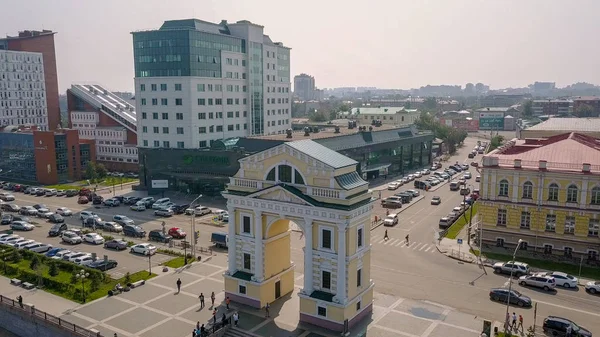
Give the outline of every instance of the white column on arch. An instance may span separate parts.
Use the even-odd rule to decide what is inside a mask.
[[[264,269],[263,248],[262,211],[255,211],[254,222],[255,252],[255,269],[254,276],[256,281],[260,282],[264,280]]]
[[[304,294],[309,295],[313,292],[313,232],[313,219],[305,218],[304,235],[305,242],[304,253],[304,285],[303,290]]]
[[[340,303],[345,304],[347,296],[346,291],[346,234],[347,230],[346,226],[339,226],[338,229],[338,246],[337,263],[338,267],[337,278],[337,292],[336,296]]]
[[[228,240],[229,238],[228,247],[228,274],[233,275],[237,270],[237,256],[236,233],[236,226],[239,226],[239,221],[237,216],[236,218],[235,208],[228,204],[228,213],[233,217],[233,221],[229,221],[228,226]]]

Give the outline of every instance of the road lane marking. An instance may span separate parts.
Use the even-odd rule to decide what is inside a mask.
[[[402,243],[403,245],[403,241],[399,240],[401,241],[398,241],[395,245],[396,247],[401,245]]]
[[[427,244],[423,245],[419,250],[420,251],[424,249],[424,248],[428,246]]]
[[[424,251],[427,252],[433,247],[429,246],[431,247],[429,247]]]

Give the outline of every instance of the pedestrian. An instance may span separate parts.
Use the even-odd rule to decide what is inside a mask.
[[[518,328],[517,326],[517,331],[519,331],[519,327],[524,333],[523,320],[523,316],[520,314],[518,318],[519,319]]]
[[[266,318],[270,317],[270,311],[269,313],[270,306],[268,302],[267,302],[265,306],[266,317],[268,317]]]
[[[516,329],[517,325],[517,317],[515,312],[513,312],[512,316],[512,320],[511,329]]]
[[[238,312],[234,312],[233,317],[235,327],[236,326],[238,325],[239,317],[239,316]]]
[[[204,337],[206,332],[206,329],[203,323],[200,328],[200,336],[203,337]]]
[[[176,283],[177,287],[177,293],[180,293],[180,290],[182,282],[180,278],[179,277]]]
[[[21,295],[20,294],[17,298],[19,305],[22,309],[24,308],[23,303],[23,299]]]
[[[211,294],[211,306],[214,307],[215,299],[215,295],[214,290]]]
[[[230,299],[228,296],[226,299],[226,309],[229,310]]]
[[[223,313],[222,318],[222,324],[223,328],[225,326],[227,322],[227,318],[225,313]]]
[[[205,304],[204,296],[202,292],[199,296],[200,302],[200,307],[201,309],[204,308]]]
[[[216,323],[216,318],[217,311],[216,307],[213,311],[213,327]]]
[[[406,245],[409,245],[409,234],[407,234],[405,238],[406,241]]]
[[[197,331],[201,330],[200,329],[200,323],[201,322],[197,321],[196,328]]]
[[[192,333],[192,337],[196,337],[197,335],[197,329],[194,329]]]
[[[389,240],[388,232],[386,228],[384,235],[384,239],[385,241]]]
[[[383,192],[379,191],[379,199],[383,198],[382,197],[382,193]]]

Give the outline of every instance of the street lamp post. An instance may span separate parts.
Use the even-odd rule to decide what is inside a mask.
[[[200,194],[190,203],[190,208],[192,209],[191,222],[191,229],[192,235],[195,235],[196,231],[195,226],[195,219],[196,211],[195,213],[194,203],[204,195]],[[195,248],[195,237],[193,241],[189,240],[191,241],[191,247],[192,253],[195,257],[196,246]]]
[[[148,255],[149,267],[149,275],[153,274],[152,273],[151,268],[151,260],[152,254],[149,253]]]
[[[86,273],[83,269],[75,275],[81,279],[82,287],[82,295],[84,304],[86,302],[85,291],[85,284],[84,286],[85,279],[89,277],[89,273]]]
[[[509,286],[507,299],[506,312],[506,317],[509,317],[510,295],[511,297],[512,286],[513,272],[514,268],[511,268],[511,271],[509,281]],[[519,239],[514,251],[512,258],[512,262],[514,263],[516,258],[516,254],[519,248],[523,241],[523,240]],[[508,325],[509,321],[505,322],[505,334],[509,333],[508,332]]]

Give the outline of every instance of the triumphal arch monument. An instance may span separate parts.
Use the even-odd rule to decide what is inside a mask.
[[[370,222],[373,203],[367,184],[357,172],[357,162],[311,140],[300,140],[281,144],[241,159],[239,171],[232,177],[224,194],[230,216],[228,238],[228,270],[224,275],[225,293],[232,301],[259,308],[275,301],[294,290],[294,265],[290,258],[290,223],[294,223],[302,231],[305,242],[304,255],[304,284],[300,293],[300,321],[337,331],[343,331],[345,325],[350,328],[372,312],[373,292],[374,284],[371,278]]]

